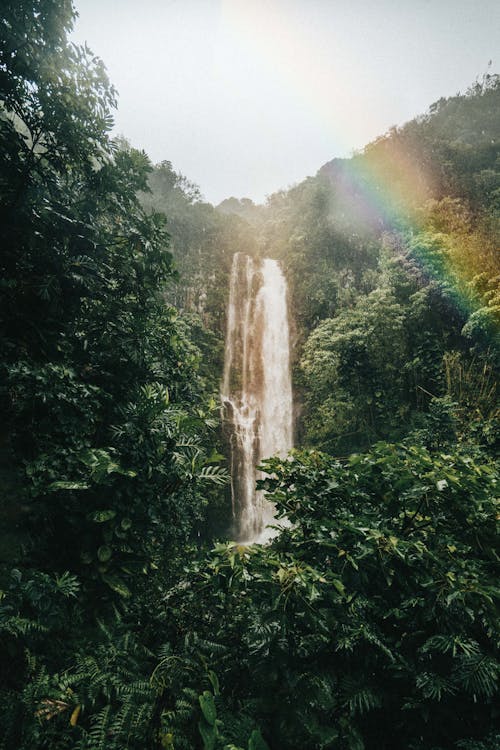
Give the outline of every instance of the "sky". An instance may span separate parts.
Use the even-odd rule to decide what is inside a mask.
[[[119,95],[114,131],[148,153],[154,163],[169,159],[176,170],[200,186],[205,199],[215,204],[232,195],[262,202],[266,196],[316,173],[323,164],[335,157],[346,157],[386,131],[422,113],[437,99],[463,91],[487,71],[500,73],[500,0],[140,0],[74,0],[79,16],[71,39],[77,43],[86,42],[103,60]]]

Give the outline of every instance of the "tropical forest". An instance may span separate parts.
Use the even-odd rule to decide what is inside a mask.
[[[381,133],[349,156],[332,156],[315,173],[258,201],[230,196],[215,205],[165,156],[155,161],[112,128],[118,94],[99,55],[70,39],[78,14],[71,0],[4,0],[0,18],[0,750],[496,750],[500,747],[499,566],[500,178],[500,77],[490,67],[460,92],[431,101],[422,113]]]

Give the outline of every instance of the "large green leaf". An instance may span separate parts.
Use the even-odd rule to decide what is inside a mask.
[[[199,703],[204,717],[208,723],[213,726],[215,723],[217,716],[217,712],[214,699],[213,694],[208,691],[204,691],[199,697]]]
[[[263,738],[259,729],[254,729],[251,734],[248,743],[248,750],[269,750],[269,747]]]

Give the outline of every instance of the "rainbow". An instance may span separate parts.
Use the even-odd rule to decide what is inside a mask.
[[[432,165],[423,165],[419,154],[411,154],[394,129],[348,159],[333,160],[341,173],[334,181],[337,197],[348,204],[354,200],[363,220],[403,236],[413,261],[427,279],[436,282],[464,320],[480,309],[487,310],[500,328],[500,299],[498,291],[498,269],[492,259],[495,253],[485,254],[482,249],[489,239],[470,223],[466,207],[451,198],[438,203],[433,199],[436,194]],[[353,122],[366,117],[366,111],[356,111],[350,88],[350,78],[338,74],[332,63],[304,32],[293,4],[271,3],[266,0],[221,0],[219,23],[235,40],[241,51],[253,60],[256,67],[275,77],[280,88],[291,92],[312,115],[313,119],[327,130],[333,153],[352,153]],[[348,56],[354,80],[361,72],[362,61],[353,60],[346,46],[349,42],[338,34],[329,41],[340,57]],[[367,90],[380,88],[375,80],[370,81],[370,72],[363,68],[362,75]]]
[[[362,152],[347,160],[334,160],[319,171],[330,177],[335,187],[337,201],[356,205],[362,224],[378,224],[379,231],[395,233],[403,238],[409,257],[427,280],[435,282],[463,319],[482,309],[492,330],[500,330],[500,297],[498,293],[499,276],[493,260],[495,254],[485,252],[486,244],[492,240],[472,223],[469,211],[458,199],[446,198],[440,201],[435,199],[436,187],[431,166],[425,166],[417,156],[411,157],[398,139],[397,130],[371,144]]]

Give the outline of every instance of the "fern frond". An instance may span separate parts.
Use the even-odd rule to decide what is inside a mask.
[[[500,665],[496,659],[477,653],[478,654],[465,655],[459,659],[453,674],[456,683],[464,688],[469,693],[475,695],[482,695],[486,697],[490,697],[496,693],[498,686],[498,678],[500,671]]]

